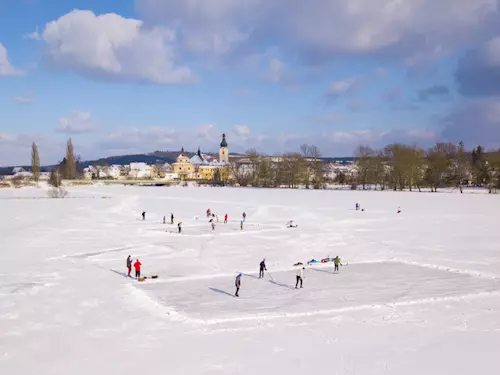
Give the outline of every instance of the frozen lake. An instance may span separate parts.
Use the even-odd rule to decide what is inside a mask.
[[[274,190],[254,189],[194,188],[97,187],[70,189],[71,200],[35,199],[47,196],[42,189],[0,190],[1,226],[0,248],[4,265],[0,271],[0,373],[5,374],[132,374],[152,372],[179,374],[440,374],[497,374],[500,363],[500,232],[498,228],[499,196],[483,194]],[[331,264],[306,266],[303,289],[295,289],[296,262],[340,256],[344,264],[336,274]],[[126,277],[126,255],[141,259],[143,275],[160,277],[139,282]],[[179,236],[176,225],[162,224],[163,215],[169,220],[171,212],[184,226]],[[213,231],[204,214],[209,207],[220,219]],[[270,275],[258,280],[258,264],[265,257]],[[240,298],[234,298],[234,277],[243,272]],[[242,231],[239,222],[243,211],[249,215]],[[299,228],[286,228],[285,223],[293,218]],[[364,208],[364,212],[353,210],[357,201]],[[230,216],[227,225],[222,222],[225,213]],[[146,210],[145,222],[139,215]]]

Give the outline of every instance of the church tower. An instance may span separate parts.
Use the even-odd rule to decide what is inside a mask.
[[[220,146],[219,157],[219,161],[223,163],[229,163],[229,154],[228,145],[226,139],[226,135],[224,134],[222,134],[222,140]]]

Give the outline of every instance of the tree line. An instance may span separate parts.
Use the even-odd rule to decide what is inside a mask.
[[[438,143],[434,146],[426,150],[413,145],[397,144],[392,144],[380,149],[373,149],[367,146],[360,146],[356,151],[357,163],[357,175],[351,183],[355,185],[359,185],[364,189],[373,187],[381,190],[390,189],[395,190],[416,189],[420,191],[423,186],[429,188],[434,192],[443,187],[457,187],[463,194],[463,186],[487,187],[490,193],[500,188],[500,150],[488,152],[482,146],[478,146],[471,151],[465,149],[463,142],[458,144],[448,143]]]
[[[52,169],[49,180],[49,184],[55,187],[60,187],[62,183],[62,179],[75,179],[81,176],[83,170],[80,157],[75,155],[73,144],[71,138],[69,138],[66,147],[66,155],[60,163],[56,167]],[[33,180],[38,183],[40,176],[41,169],[40,156],[37,144],[33,141],[31,149],[31,165],[33,177]]]
[[[324,187],[325,179],[325,164],[321,157],[320,151],[316,146],[304,144],[300,148],[300,152],[296,152],[286,153],[277,157],[269,157],[263,154],[258,153],[255,149],[248,150],[244,158],[238,158],[231,161],[230,165],[232,177],[235,183],[241,186],[268,187],[280,187],[285,186],[291,188],[295,188],[302,186],[309,188],[319,189]]]

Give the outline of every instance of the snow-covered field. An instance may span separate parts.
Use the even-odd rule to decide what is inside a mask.
[[[198,188],[95,187],[70,189],[71,199],[30,199],[47,195],[42,189],[0,190],[0,261],[0,375],[25,374],[276,374],[416,374],[499,374],[500,362],[500,197],[484,194],[266,190],[250,189]],[[307,266],[303,289],[295,290],[295,263],[338,255],[345,264],[336,275],[330,265]],[[142,261],[144,276],[158,274],[159,278],[138,282],[126,277],[125,261],[128,254]],[[221,216],[229,213],[229,224],[218,223],[214,233],[203,215],[208,208]],[[162,224],[162,218],[171,214],[184,223],[182,235],[176,234],[176,225]],[[258,279],[258,264],[265,256],[272,278]],[[234,298],[234,277],[243,272],[240,298]],[[243,231],[238,227],[242,211],[249,215]],[[296,229],[285,228],[285,223],[292,218],[300,225]],[[357,201],[366,211],[353,210]],[[146,221],[139,219],[143,210],[147,212]]]

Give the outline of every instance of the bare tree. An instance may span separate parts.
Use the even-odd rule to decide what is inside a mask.
[[[66,158],[66,170],[65,177],[68,179],[75,179],[76,177],[76,160],[74,152],[74,150],[71,138],[69,138],[67,142]]]
[[[452,165],[452,178],[458,188],[459,186],[460,193],[463,193],[463,185],[468,182],[468,175],[470,168],[470,164],[469,155],[465,152],[465,148],[463,142],[460,142],[457,148],[456,153],[455,159]]]
[[[425,179],[431,188],[431,191],[436,192],[438,188],[443,184],[445,176],[450,172],[451,164],[451,160],[449,156],[449,148],[445,144],[439,143],[429,150],[427,154],[427,168],[425,172]]]
[[[244,163],[241,159],[234,159],[230,161],[230,171],[232,177],[239,186],[245,187],[248,185],[250,178],[250,174],[248,165]]]
[[[51,172],[49,180],[49,185],[50,185],[55,188],[59,188],[61,186],[62,182],[62,178],[60,173],[59,168],[56,168],[51,171]]]
[[[487,161],[488,175],[488,183],[487,185],[489,193],[496,192],[500,189],[500,149],[499,151],[493,152],[488,153],[486,157]]]
[[[357,169],[357,173],[358,185],[361,184],[364,191],[366,189],[366,185],[375,182],[374,174],[375,170],[375,165],[374,160],[376,155],[374,150],[367,146],[359,146],[355,153],[357,158],[357,164],[356,162]]]
[[[32,172],[34,181],[38,184],[38,183],[40,176],[40,171],[41,167],[40,166],[40,162],[39,153],[37,145],[33,141],[32,146],[31,160]]]

